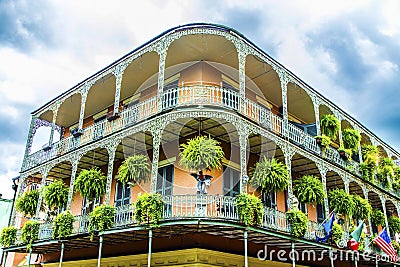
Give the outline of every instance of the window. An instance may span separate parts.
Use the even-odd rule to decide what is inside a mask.
[[[316,205],[317,215],[317,221],[318,223],[322,223],[325,219],[325,215],[324,206],[322,204],[318,204]]]
[[[264,205],[265,206],[270,208],[275,209],[277,208],[276,199],[276,194],[275,192],[272,192],[268,193],[263,193],[262,197],[262,201]]]
[[[307,213],[307,208],[306,203],[300,202],[299,203],[299,208],[302,212]]]
[[[158,169],[157,187],[156,192],[162,195],[172,195],[173,189],[173,183],[174,169],[174,165],[169,165]]]
[[[83,215],[87,215],[91,213],[93,211],[94,207],[98,206],[100,203],[100,198],[97,199],[93,201],[88,201],[88,200],[85,196],[82,201],[82,207],[81,214]]]
[[[235,196],[239,194],[240,186],[240,173],[237,171],[231,168],[227,167],[224,168],[223,177],[223,192],[224,196]]]
[[[127,183],[125,184],[124,184],[119,181],[118,180],[116,184],[115,203],[115,207],[120,207],[118,206],[126,205],[130,203],[131,193],[131,185]]]

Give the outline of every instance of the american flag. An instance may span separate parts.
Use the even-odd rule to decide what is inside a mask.
[[[380,247],[390,258],[393,262],[397,262],[398,260],[398,256],[396,251],[392,245],[391,242],[390,238],[385,228],[381,231],[381,232],[373,241],[376,245]]]

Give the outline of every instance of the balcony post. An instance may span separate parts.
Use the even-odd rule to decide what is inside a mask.
[[[101,267],[101,262],[102,252],[103,240],[103,236],[104,235],[100,234],[99,241],[98,257],[97,266],[100,267]]]
[[[289,152],[287,148],[285,149],[283,149],[283,151],[285,158],[285,163],[287,167],[288,171],[289,180],[288,187],[288,202],[289,209],[292,209],[293,207],[293,201],[292,201],[294,196],[293,191],[292,184],[291,165],[291,160],[294,154],[294,152]]]
[[[114,140],[114,142],[107,148],[109,156],[108,163],[107,179],[106,188],[106,195],[104,200],[104,204],[109,205],[110,203],[111,186],[112,182],[113,174],[113,170],[115,157],[115,153],[118,145],[120,142],[119,140]]]
[[[149,229],[149,238],[148,253],[148,262],[147,266],[150,267],[151,267],[151,263],[152,249],[152,229]]]
[[[314,100],[314,98],[312,98],[313,102],[312,100],[313,103],[315,115],[316,132],[317,135],[321,135],[320,120],[319,108],[320,104],[316,99],[316,96]]]
[[[76,175],[79,159],[76,159],[76,160],[72,162],[72,168],[70,182],[68,197],[66,209],[69,210],[71,209],[73,195],[74,189],[74,182]]]
[[[86,82],[80,91],[81,95],[81,106],[80,111],[79,124],[78,129],[83,129],[83,124],[85,109],[86,102],[88,93],[91,87],[95,82],[92,80],[93,81]]]
[[[296,265],[296,258],[295,254],[296,256],[295,249],[295,245],[293,240],[291,243],[292,262],[292,267],[295,267]]]
[[[159,55],[159,63],[158,82],[158,93],[157,100],[158,108],[158,112],[161,112],[163,108],[163,97],[164,83],[165,67],[165,63],[167,54],[167,50],[169,45],[165,40],[162,46],[157,52]]]
[[[117,115],[119,112],[120,93],[121,89],[122,80],[124,72],[128,64],[127,62],[123,62],[114,67],[113,73],[116,78],[115,98],[113,115]]]
[[[7,251],[4,251],[3,255],[2,264],[1,266],[6,266],[7,259],[8,253]]]
[[[324,199],[324,205],[325,217],[326,219],[329,215],[329,211],[328,196],[326,181],[326,171],[324,172],[320,172],[322,180],[323,188],[324,192],[326,196]]]
[[[37,129],[37,122],[38,118],[36,116],[32,115],[31,119],[30,126],[28,134],[27,141],[25,149],[25,153],[23,163],[22,169],[24,169],[26,162],[26,160],[29,155],[30,154],[33,141],[33,138]]]
[[[63,267],[62,266],[64,251],[64,245],[65,247],[64,242],[61,242],[61,249],[60,256],[59,267]]]
[[[245,44],[240,44],[237,48],[238,52],[238,59],[239,67],[238,65],[239,77],[239,109],[242,114],[246,114],[245,98],[246,94],[245,73],[245,65],[246,61],[247,53],[244,49]]]
[[[33,218],[39,219],[39,217],[41,209],[43,198],[43,194],[44,192],[42,190],[45,185],[46,180],[49,170],[47,166],[46,168],[42,169],[41,173],[42,177],[40,188],[39,187],[40,192],[36,209],[35,217]]]
[[[364,196],[364,198],[368,201],[369,201],[368,196],[368,191],[365,185],[363,185],[362,188]],[[373,232],[371,220],[371,216],[368,217],[369,231],[371,235]]]
[[[277,69],[277,71],[280,81],[281,85],[282,101],[282,109],[283,123],[283,127],[284,135],[287,135],[288,131],[288,114],[287,95],[287,85],[289,81],[289,78],[285,71],[282,69]]]
[[[248,264],[248,236],[247,230],[244,230],[244,259],[245,263],[244,261],[244,266],[246,267],[250,266]]]
[[[239,146],[240,152],[240,167],[241,171],[240,180],[240,192],[247,192],[247,183],[246,179],[247,175],[247,144],[249,132],[245,126],[246,125],[239,125],[238,129],[237,129],[239,137],[239,142],[240,148]]]
[[[28,261],[27,266],[30,267],[31,258],[32,254],[32,248],[30,248],[29,251],[28,257]]]
[[[150,131],[153,137],[153,157],[151,165],[151,177],[150,192],[156,192],[157,188],[158,168],[159,155],[159,151],[161,143],[162,134],[165,124],[159,120],[155,120],[151,126],[151,127]]]
[[[21,175],[19,179],[18,187],[17,188],[17,192],[15,196],[15,200],[17,200],[21,195],[26,186],[25,185],[27,176],[25,175]],[[14,206],[13,205],[10,221],[10,226],[16,226],[15,223],[16,212],[15,203]]]
[[[58,102],[54,104],[52,108],[53,114],[52,122],[51,127],[50,137],[49,140],[48,145],[50,148],[53,142],[54,132],[54,131],[56,127],[56,120],[58,112],[59,106],[60,106],[59,102]]]

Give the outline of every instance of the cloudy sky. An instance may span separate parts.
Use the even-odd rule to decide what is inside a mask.
[[[94,1],[0,0],[0,189],[3,197],[12,198],[10,179],[18,175],[23,156],[31,112],[45,103],[153,37],[172,27],[192,22],[207,22],[223,24],[236,29],[306,82],[345,110],[395,149],[400,150],[400,140],[398,136],[400,125],[400,77],[399,73],[400,55],[400,19],[398,13],[400,2],[395,0],[325,1],[318,0],[280,1],[273,0],[247,1],[230,0],[222,1],[209,0],[179,1],[158,0],[132,1]]]

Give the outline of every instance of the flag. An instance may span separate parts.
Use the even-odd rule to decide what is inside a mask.
[[[364,227],[364,222],[361,222],[357,228],[350,234],[351,239],[347,242],[348,247],[352,250],[358,250],[358,249],[360,242],[361,235]]]
[[[324,229],[326,234],[325,236],[321,238],[316,235],[316,241],[319,242],[326,242],[331,234],[333,226],[333,225],[335,218],[333,211],[332,214],[329,220],[322,224],[322,225]]]
[[[373,241],[376,245],[380,247],[390,258],[393,262],[397,262],[398,260],[398,256],[393,246],[392,246],[390,238],[385,228],[384,228],[378,236]]]

